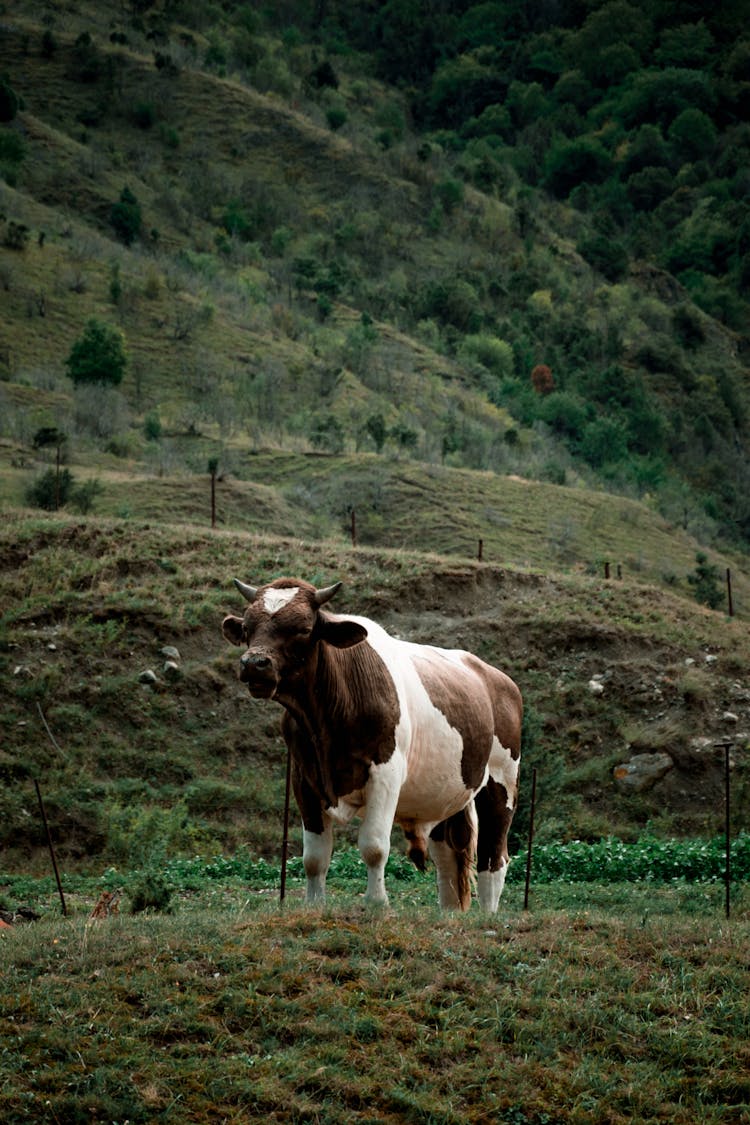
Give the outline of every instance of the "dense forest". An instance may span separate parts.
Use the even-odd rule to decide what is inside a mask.
[[[750,539],[749,299],[750,265],[750,52],[746,5],[634,0],[464,3],[431,0],[253,3],[133,2],[101,7],[41,5],[32,22],[13,24],[16,5],[3,5],[7,59],[0,89],[0,169],[8,187],[57,203],[50,172],[41,193],[34,165],[39,143],[27,116],[36,114],[89,148],[88,181],[99,179],[116,135],[159,148],[147,170],[114,162],[122,189],[107,200],[64,199],[121,246],[147,249],[153,262],[178,247],[182,262],[207,283],[242,266],[245,299],[269,306],[274,333],[310,344],[316,389],[329,407],[269,421],[324,450],[394,448],[401,455],[528,475],[562,484],[580,481],[651,499],[669,519],[700,535],[746,547]],[[288,116],[305,117],[361,159],[344,169],[341,147],[269,173],[270,155],[220,139],[210,86],[191,105],[192,128],[199,119],[206,166],[195,172],[175,108],[188,71],[253,89],[280,108],[278,163],[284,163]],[[418,388],[392,377],[396,333],[443,359],[465,389],[497,410],[493,415],[455,405],[425,418]],[[268,404],[259,387],[296,399],[306,388],[268,363],[251,388],[235,378],[231,392],[261,419]],[[4,253],[19,253],[25,237],[10,194],[4,197]],[[136,54],[150,58],[154,76],[137,94],[124,77]],[[126,324],[125,280],[112,265],[107,290]],[[356,314],[335,352],[326,336],[342,307]],[[206,303],[193,312],[183,338],[207,325],[213,313]],[[344,405],[341,371],[363,388]],[[161,426],[153,408],[144,423],[156,440]],[[221,179],[219,160],[234,161],[237,174]],[[55,66],[64,85],[50,90]]]

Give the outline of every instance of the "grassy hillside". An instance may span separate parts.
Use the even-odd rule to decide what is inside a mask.
[[[316,27],[308,6],[286,5],[284,14],[243,6],[77,4],[63,12],[20,2],[7,12],[0,31],[9,104],[0,128],[0,285],[0,398],[4,436],[22,445],[30,476],[29,444],[42,425],[62,430],[70,465],[162,475],[205,470],[185,436],[201,436],[229,474],[248,450],[362,452],[646,496],[667,519],[709,542],[716,534],[747,544],[747,368],[741,323],[744,213],[739,195],[746,144],[734,119],[745,89],[741,45],[730,44],[726,19],[675,27],[666,11],[646,20],[649,43],[626,44],[632,74],[601,76],[585,69],[591,22],[571,10],[561,28],[526,25],[517,5],[474,23],[469,4],[431,24],[421,11],[376,13],[365,5],[323,4]],[[708,157],[681,150],[668,122],[627,124],[616,101],[658,77],[681,43],[715,98],[717,182],[705,179]],[[122,331],[130,360],[120,389],[73,388],[64,361],[92,315]],[[540,156],[559,150],[565,130],[608,152],[607,179],[565,193]],[[653,212],[628,198],[648,152],[648,128],[663,130],[659,174],[672,177],[673,192]],[[583,66],[591,108],[562,104],[571,57]],[[416,58],[407,89],[402,82],[410,53],[435,40],[438,26],[445,57]],[[591,245],[627,243],[626,264],[616,275]],[[494,111],[509,118],[506,132],[486,133]],[[531,384],[531,372],[549,367],[552,384]],[[721,220],[706,219],[713,198],[721,203]],[[682,247],[679,263],[665,254],[672,241]],[[15,501],[23,479],[2,484]],[[424,23],[426,39],[413,35],[413,19]]]
[[[236,654],[219,635],[221,618],[236,607],[231,576],[260,581],[282,573],[300,574],[320,584],[340,577],[346,586],[337,603],[342,610],[371,614],[393,631],[418,641],[469,648],[514,676],[526,697],[525,782],[516,828],[516,848],[525,832],[531,765],[539,767],[539,839],[595,838],[613,833],[632,839],[647,826],[661,834],[715,835],[723,823],[723,740],[731,739],[736,810],[747,798],[747,674],[750,656],[745,625],[646,583],[626,569],[621,580],[596,574],[553,575],[459,557],[350,547],[332,540],[317,542],[154,521],[55,516],[43,519],[8,509],[0,537],[4,738],[0,761],[3,778],[1,829],[7,863],[28,869],[32,852],[44,863],[32,778],[42,782],[57,843],[67,864],[142,866],[174,854],[207,853],[246,844],[259,855],[278,855],[285,752],[275,705],[252,700],[236,681]],[[654,789],[637,795],[620,790],[612,770],[638,753],[667,751],[675,766]],[[180,650],[178,673],[164,669],[167,644]],[[148,668],[157,674],[151,686],[138,681]],[[595,695],[588,684],[596,675],[603,690]]]
[[[614,886],[540,892],[530,913],[521,912],[520,887],[505,891],[501,921],[437,916],[417,893],[401,890],[399,907],[378,916],[366,915],[350,889],[335,891],[332,911],[303,911],[291,900],[282,913],[269,908],[268,899],[233,886],[184,896],[171,915],[87,919],[91,897],[69,895],[72,917],[16,926],[0,938],[7,962],[0,1006],[0,1064],[5,1120],[14,1124],[33,1119],[192,1123],[236,1121],[465,1125],[579,1125],[590,1121],[725,1125],[744,1120],[749,1108],[746,977],[748,939],[747,906],[728,927],[717,921],[718,895],[708,887],[637,890]]]

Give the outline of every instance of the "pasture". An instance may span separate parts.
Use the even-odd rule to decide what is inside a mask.
[[[724,920],[721,883],[545,883],[533,888],[530,911],[523,912],[523,882],[508,885],[497,916],[440,914],[435,910],[433,876],[389,874],[392,907],[374,914],[362,905],[363,871],[345,863],[346,855],[334,870],[328,906],[314,911],[302,906],[302,880],[292,876],[287,902],[279,908],[271,868],[255,879],[182,879],[167,912],[128,914],[91,921],[88,916],[103,881],[73,879],[68,896],[69,918],[62,918],[50,881],[11,881],[15,894],[26,893],[43,915],[39,921],[7,930],[0,942],[3,970],[0,1077],[4,1121],[205,1123],[254,1121],[440,1125],[665,1122],[681,1125],[750,1121],[750,1064],[747,966],[750,959],[750,894],[736,891],[731,922]]]
[[[741,833],[733,842],[732,921],[725,920],[721,840],[543,845],[536,848],[530,912],[523,912],[523,855],[515,858],[498,916],[440,914],[435,907],[434,873],[420,874],[396,851],[386,874],[392,907],[374,912],[363,905],[364,869],[357,853],[337,840],[325,909],[304,908],[301,859],[292,858],[286,904],[278,905],[278,869],[250,852],[207,858],[175,858],[143,871],[108,869],[101,875],[63,874],[68,917],[63,918],[52,878],[0,874],[0,906],[29,902],[41,919],[5,930],[0,938],[0,1084],[5,1121],[212,1122],[528,1123],[739,1122],[750,1120],[748,963],[750,959],[749,836]],[[123,889],[122,914],[94,921],[89,914],[102,889]],[[129,914],[143,896],[159,908]],[[615,881],[608,884],[599,881],[606,867]]]

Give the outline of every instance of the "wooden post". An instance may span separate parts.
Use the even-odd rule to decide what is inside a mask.
[[[47,843],[51,858],[61,904],[63,916],[67,916],[67,910],[55,853],[45,808],[39,784],[35,778],[34,783],[45,831]]]
[[[727,597],[728,597],[728,613],[731,618],[734,615],[732,589],[731,578],[731,570],[727,566],[726,571]]]
[[[210,474],[211,484],[211,526],[214,530],[216,526],[216,479],[218,468],[218,458],[211,458],[208,463],[208,470]]]
[[[480,562],[483,560],[483,539],[480,538],[478,541],[478,552],[477,557]]]
[[[730,919],[731,866],[730,811],[730,744],[726,742],[725,747],[725,912],[726,918]]]
[[[351,510],[351,538],[352,546],[355,547],[357,546],[356,513],[355,508]]]
[[[617,571],[616,571],[618,579],[622,579],[622,569],[621,564],[618,563],[617,566]]]
[[[534,830],[537,772],[537,770],[535,766],[532,772],[532,781],[531,804],[529,824],[525,885],[524,902],[524,910],[528,910],[529,904],[529,898]]]
[[[607,560],[604,565],[604,571],[605,579],[609,581],[610,575],[610,564]]]
[[[289,810],[290,806],[291,774],[291,751],[287,749],[285,793],[281,863],[280,890],[280,904],[283,904],[286,892],[286,882],[288,851]]]

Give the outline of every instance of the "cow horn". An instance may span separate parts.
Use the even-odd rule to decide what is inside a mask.
[[[258,592],[257,588],[244,583],[235,578],[233,581],[239,591],[247,601],[251,603],[255,601]]]
[[[334,596],[342,586],[342,582],[338,581],[331,586],[321,589],[315,591],[314,600],[317,606],[320,607],[333,598]]]

